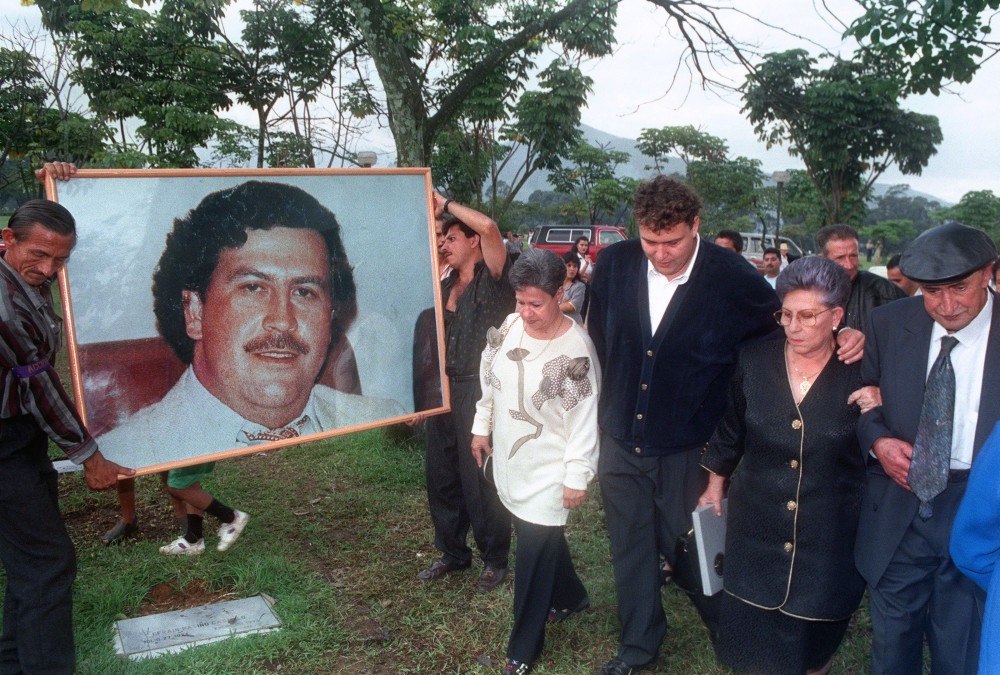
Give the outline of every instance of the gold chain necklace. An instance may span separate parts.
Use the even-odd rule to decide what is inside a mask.
[[[786,352],[786,363],[791,367],[794,372],[802,381],[797,385],[803,396],[808,393],[813,383],[812,380],[820,374],[824,368],[826,363],[829,359],[829,354],[821,367],[811,375],[807,375],[796,366],[791,360],[791,358],[788,352]]]
[[[560,319],[556,324],[551,336],[546,339],[544,346],[535,357],[529,358],[526,356],[521,360],[528,362],[534,361],[541,357],[555,338],[563,322],[564,317],[560,315]],[[523,349],[522,345],[523,341],[523,337],[527,334],[526,326],[523,325],[521,335],[519,339],[518,347]],[[529,335],[528,337],[534,340],[540,340]]]

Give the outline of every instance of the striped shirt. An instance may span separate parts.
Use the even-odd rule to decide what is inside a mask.
[[[55,313],[51,293],[51,278],[38,288],[31,286],[0,257],[0,421],[29,414],[44,432],[78,465],[97,452],[97,445],[84,426],[69,396],[63,387],[54,367],[56,356],[61,344],[62,319]]]

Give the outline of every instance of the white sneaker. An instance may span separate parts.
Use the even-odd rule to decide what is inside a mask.
[[[199,540],[193,544],[187,541],[182,535],[176,540],[166,545],[160,547],[159,552],[164,555],[198,555],[204,552],[205,548],[204,538]]]
[[[219,536],[219,542],[217,546],[217,551],[226,551],[237,540],[247,524],[249,519],[249,514],[234,509],[235,519],[230,523],[225,523],[221,525],[218,532]]]

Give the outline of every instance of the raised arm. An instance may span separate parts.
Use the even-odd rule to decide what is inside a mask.
[[[487,216],[469,207],[447,199],[435,191],[434,196],[435,216],[439,218],[447,213],[453,216],[469,227],[480,236],[480,244],[485,264],[490,271],[494,279],[499,279],[503,272],[507,259],[507,252],[503,238],[495,222]]]

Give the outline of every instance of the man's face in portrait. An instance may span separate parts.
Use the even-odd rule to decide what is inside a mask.
[[[276,227],[269,230],[250,230],[244,246],[222,250],[203,299],[197,292],[184,291],[186,334],[195,342],[192,364],[199,381],[216,397],[245,418],[272,428],[291,423],[303,410],[326,357],[331,339],[332,306],[328,252],[323,238],[316,230]]]

